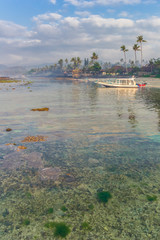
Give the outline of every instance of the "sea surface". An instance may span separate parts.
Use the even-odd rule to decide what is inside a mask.
[[[68,230],[65,239],[72,240],[152,240],[160,240],[160,79],[145,79],[148,84],[146,88],[132,89],[125,89],[103,88],[92,82],[86,81],[45,78],[32,78],[30,84],[0,84],[0,194],[0,240],[30,240],[35,239],[39,240],[62,239],[65,235],[64,224]],[[97,197],[100,192],[107,192],[111,197],[105,202]],[[64,223],[60,233],[56,234],[58,223]],[[31,111],[35,108],[49,108],[49,111]]]

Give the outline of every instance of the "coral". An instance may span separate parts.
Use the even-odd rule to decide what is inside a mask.
[[[112,198],[112,196],[110,192],[104,191],[100,191],[102,192],[97,192],[97,197],[98,201],[103,203],[107,203],[110,198]]]

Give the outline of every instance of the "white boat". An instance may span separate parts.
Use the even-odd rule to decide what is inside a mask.
[[[101,80],[100,79],[97,83],[105,87],[120,88],[132,88],[145,87],[146,85],[146,83],[136,83],[135,78],[133,77],[131,78],[118,78],[110,80],[104,80],[106,81]]]

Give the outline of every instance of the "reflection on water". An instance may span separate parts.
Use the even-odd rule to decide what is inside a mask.
[[[76,240],[101,239],[160,239],[159,226],[160,222],[159,218],[160,210],[159,206],[160,196],[159,186],[160,174],[160,162],[159,158],[160,148],[159,144],[160,140],[159,134],[160,122],[160,88],[134,89],[113,89],[101,88],[91,83],[47,80],[35,80],[31,86],[17,86],[15,90],[1,90],[0,101],[4,103],[0,105],[0,168],[1,192],[0,207],[0,239],[58,239],[53,235],[54,227],[45,227],[47,222],[64,222],[69,226],[71,231],[67,238]],[[105,190],[111,193],[112,197],[107,204],[100,203],[97,199],[97,192]],[[21,142],[26,136],[45,136],[47,141],[31,142]],[[41,108],[48,107],[49,112],[37,112],[29,111],[33,108]],[[7,133],[6,129],[11,127],[12,131]],[[23,145],[26,149],[17,148]]]

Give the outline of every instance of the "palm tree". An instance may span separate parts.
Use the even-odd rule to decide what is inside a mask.
[[[68,59],[66,57],[65,62],[67,66],[68,64]]]
[[[74,57],[72,57],[70,61],[71,62],[73,62],[73,66],[76,67],[76,58]]]
[[[76,61],[77,59],[77,65],[79,68],[82,62],[80,58],[81,57],[77,57]]]
[[[61,70],[63,67],[63,59],[60,59],[58,62],[58,63],[60,67]]]
[[[77,57],[73,57],[73,58],[69,61],[74,63],[73,64],[74,68],[79,67],[80,67],[82,61],[81,61],[80,57],[75,58]]]
[[[98,55],[94,52],[93,52],[91,57],[92,63],[93,61],[98,59]]]
[[[122,45],[121,47],[121,51],[123,51],[124,55],[125,62],[126,70],[126,74],[128,72],[127,69],[126,55],[126,51],[127,53],[128,49],[126,49],[125,45]]]
[[[136,52],[139,51],[140,51],[140,46],[138,44],[134,44],[133,49],[135,52],[135,66],[137,62],[137,56]]]
[[[141,68],[142,66],[143,55],[142,50],[142,44],[143,42],[147,42],[148,41],[144,40],[142,35],[141,35],[137,37],[137,42],[140,43],[141,48],[140,52],[141,50]]]

